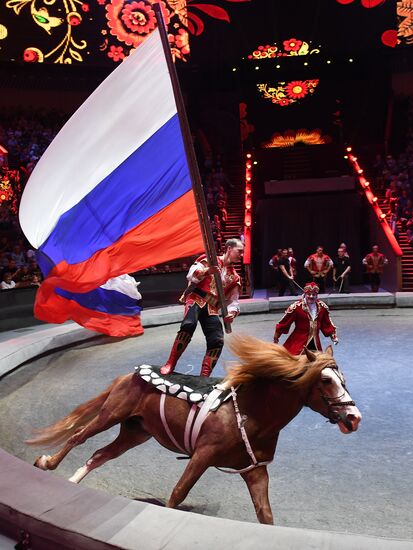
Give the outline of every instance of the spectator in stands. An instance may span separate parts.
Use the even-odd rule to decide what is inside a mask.
[[[406,226],[406,233],[410,246],[412,246],[413,248],[413,214],[408,221],[407,219]]]
[[[366,266],[370,281],[371,287],[371,292],[378,292],[380,287],[381,280],[381,276],[384,270],[384,266],[388,264],[388,261],[384,254],[380,253],[378,245],[373,245],[371,253],[370,253],[363,259],[362,263]]]
[[[8,236],[4,235],[0,237],[0,252],[10,252],[11,248],[11,244],[9,240]]]
[[[19,268],[25,265],[26,264],[26,260],[25,253],[18,244],[13,247],[13,250],[10,255],[10,258],[16,262],[16,266]]]
[[[406,225],[408,221],[412,218],[413,214],[413,203],[411,199],[410,198],[407,202],[406,206],[402,211],[400,214],[400,218],[399,218],[401,226],[402,231],[406,231]]]
[[[28,266],[26,265],[22,265],[16,272],[13,278],[16,284],[17,289],[18,288],[22,288],[30,285],[30,283],[32,279],[32,274],[31,274]]]
[[[31,279],[30,286],[32,287],[36,286],[39,287],[41,283],[41,282],[38,276],[37,275],[33,275]]]
[[[333,274],[333,280],[338,288],[339,293],[350,293],[349,280],[349,276],[351,269],[350,260],[348,254],[346,256],[346,250],[340,246],[338,249],[338,254],[334,261]]]
[[[288,248],[283,248],[281,254],[281,256],[278,261],[279,273],[279,296],[284,296],[285,292],[288,286],[291,296],[296,296],[297,294],[295,288],[293,275],[291,266],[288,255]]]
[[[12,278],[12,274],[10,272],[6,272],[3,274],[2,281],[0,284],[0,288],[1,290],[5,290],[14,289],[16,285]]]
[[[325,281],[327,276],[329,272],[333,267],[333,262],[329,256],[325,254],[322,246],[318,246],[315,253],[309,256],[303,266],[307,269],[311,276],[313,281],[317,283],[320,293],[325,293]]]

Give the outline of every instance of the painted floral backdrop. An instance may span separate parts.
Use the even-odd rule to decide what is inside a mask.
[[[0,58],[28,62],[48,62],[62,64],[82,63],[95,56],[97,50],[107,60],[119,62],[140,44],[156,27],[156,20],[153,5],[157,0],[2,0],[7,12],[0,11]],[[213,18],[229,24],[230,19],[227,9],[215,3],[192,0],[164,0],[160,2],[174,59],[186,61],[190,52],[190,36],[197,36],[203,33],[207,18]],[[8,55],[7,51],[10,44],[15,42],[15,36],[19,36],[20,50]],[[250,0],[220,0],[224,7],[226,2],[239,3]],[[20,45],[24,36],[24,46]]]

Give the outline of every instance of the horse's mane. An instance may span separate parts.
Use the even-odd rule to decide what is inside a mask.
[[[315,352],[315,361],[310,361],[305,354],[298,356],[293,355],[280,345],[263,341],[248,335],[233,335],[229,341],[229,347],[233,354],[239,358],[239,362],[234,362],[229,365],[225,381],[232,385],[247,384],[252,382],[259,378],[264,378],[286,382],[292,388],[304,390],[314,384],[322,369],[335,363],[332,356],[322,352]]]

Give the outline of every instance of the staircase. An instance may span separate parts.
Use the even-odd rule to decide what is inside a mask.
[[[225,172],[232,186],[228,188],[227,193],[228,194],[227,207],[228,218],[225,228],[222,232],[223,240],[224,244],[229,238],[240,238],[240,233],[239,229],[244,226],[245,187],[245,165],[233,165],[226,168]],[[250,287],[249,275],[244,264],[240,262],[235,267],[242,280],[242,289],[240,295],[241,298],[250,298]]]
[[[409,244],[407,234],[401,228],[400,222],[397,223],[399,233],[398,242],[403,254],[401,261],[402,265],[402,291],[413,291],[413,248]],[[382,211],[382,212],[386,214],[387,221],[390,222],[391,215],[389,206],[384,197],[380,197],[378,203]]]

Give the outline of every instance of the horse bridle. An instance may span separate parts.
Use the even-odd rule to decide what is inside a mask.
[[[340,402],[336,401],[340,399],[348,392],[346,386],[344,377],[336,364],[326,365],[325,369],[326,368],[331,368],[338,378],[343,389],[344,390],[342,394],[336,397],[329,397],[323,392],[322,387],[319,382],[317,386],[318,391],[319,390],[321,397],[327,407],[327,416],[331,424],[335,424],[342,420],[347,426],[346,418],[345,414],[334,409],[349,406],[356,406],[354,400],[348,401],[344,401]]]

